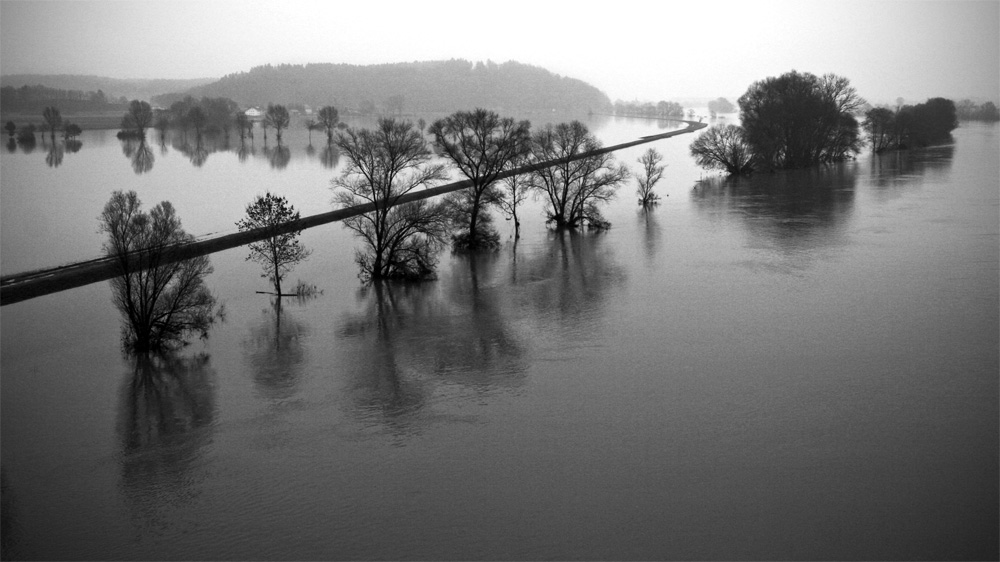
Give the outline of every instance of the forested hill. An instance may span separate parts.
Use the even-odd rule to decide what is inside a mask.
[[[607,111],[612,105],[606,94],[581,80],[559,76],[539,67],[513,62],[499,64],[453,59],[446,61],[434,61],[361,66],[346,64],[271,65],[256,67],[249,71],[228,75],[216,82],[171,95],[158,96],[153,103],[166,107],[183,96],[231,98],[242,106],[265,106],[269,103],[302,104],[318,107],[332,104],[340,110],[370,113],[378,111],[408,113],[423,111],[448,112],[478,107],[511,111]]]
[[[217,78],[185,79],[121,79],[89,75],[61,75],[14,74],[0,76],[0,86],[16,88],[41,86],[58,90],[90,92],[102,91],[107,98],[117,100],[120,96],[130,100],[135,99],[148,100],[157,95],[189,88],[215,81]]]

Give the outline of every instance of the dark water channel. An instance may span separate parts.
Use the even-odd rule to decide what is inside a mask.
[[[654,144],[667,158],[662,204],[648,213],[637,208],[631,183],[606,213],[614,228],[602,235],[546,231],[539,201],[528,203],[520,242],[513,244],[510,225],[497,217],[507,244],[497,253],[475,257],[443,254],[438,281],[412,286],[361,287],[352,258],[355,241],[336,223],[302,234],[313,256],[290,274],[324,291],[314,298],[274,304],[254,291],[268,288],[242,248],[213,255],[209,286],[227,310],[208,338],[170,356],[134,360],[120,353],[118,319],[107,282],[3,307],[0,340],[4,555],[34,559],[997,559],[1000,354],[1000,154],[998,125],[962,124],[952,144],[906,154],[862,158],[841,166],[730,182],[701,174],[687,157],[688,135]],[[96,217],[113,189],[136,189],[146,208],[163,199],[172,201],[188,232],[231,232],[246,203],[266,189],[280,192],[306,215],[330,209],[329,182],[340,164],[315,135],[287,134],[287,151],[183,148],[183,143],[151,143],[152,162],[105,132],[90,132],[56,163],[46,147],[2,153],[2,270],[4,274],[96,256],[100,246]],[[602,119],[589,124],[608,145],[659,131],[652,122]],[[617,155],[633,167],[644,146]]]

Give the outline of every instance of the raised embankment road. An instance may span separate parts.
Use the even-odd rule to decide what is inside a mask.
[[[118,261],[108,257],[103,257],[67,265],[0,277],[0,307],[44,295],[114,278],[120,273]],[[245,231],[192,242],[168,248],[158,261],[161,265],[246,245],[279,234],[298,231],[337,221],[375,210],[372,203],[310,216],[286,223],[274,229],[263,228]],[[497,180],[552,166],[696,131],[708,125],[692,121],[682,121],[688,124],[686,128],[640,138],[636,140],[565,158],[533,164],[501,173]],[[444,194],[471,186],[471,181],[465,180],[406,194],[397,199],[397,204],[403,204]],[[135,256],[134,263],[147,262]]]

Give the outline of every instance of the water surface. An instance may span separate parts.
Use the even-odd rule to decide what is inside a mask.
[[[962,124],[951,144],[911,153],[870,157],[834,167],[728,181],[700,172],[687,154],[689,135],[656,142],[669,167],[657,189],[664,201],[650,212],[638,208],[630,184],[606,212],[614,227],[605,234],[549,232],[538,201],[529,202],[516,246],[510,224],[497,217],[506,245],[493,255],[442,255],[438,281],[411,286],[361,287],[352,258],[356,241],[336,223],[302,233],[313,255],[289,276],[319,286],[322,295],[277,306],[257,291],[268,287],[242,248],[214,254],[208,285],[228,311],[207,339],[166,358],[134,359],[120,353],[119,325],[106,282],[2,308],[2,465],[5,553],[32,559],[448,559],[995,559],[998,554],[998,313],[999,139],[997,125]],[[147,207],[169,199],[193,235],[233,231],[246,203],[267,189],[284,195],[306,215],[331,209],[329,183],[342,163],[322,154],[322,135],[286,133],[287,154],[265,151],[257,137],[254,151],[185,148],[183,141],[151,142],[151,168],[108,132],[85,132],[81,149],[50,158],[48,147],[2,154],[2,270],[4,274],[98,255],[97,216],[113,189],[135,189]],[[661,131],[654,121],[597,118],[589,124],[608,145]],[[616,154],[635,170],[643,145]]]

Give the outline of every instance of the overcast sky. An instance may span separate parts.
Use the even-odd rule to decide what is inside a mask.
[[[754,81],[794,69],[819,74],[831,72],[847,77],[863,96],[876,103],[903,98],[914,102],[937,96],[954,98],[975,97],[997,100],[1000,95],[1000,0],[871,0],[711,1],[669,2],[660,0],[564,1],[533,0],[455,1],[417,0],[386,2],[376,0],[310,1],[137,0],[95,1],[0,0],[0,73],[89,74],[119,78],[174,78],[219,77],[263,64],[323,62],[362,64],[457,58],[529,63],[590,82],[615,99],[656,100],[691,97],[738,97]]]

